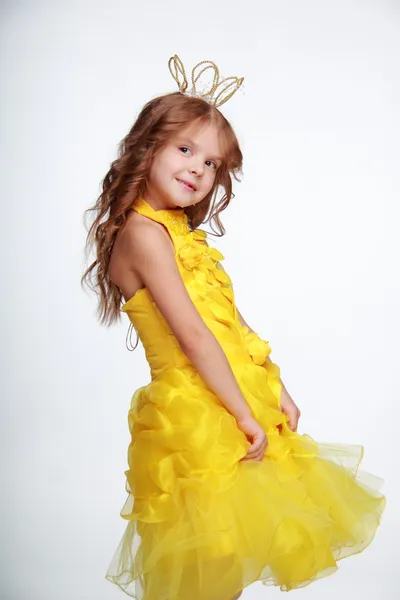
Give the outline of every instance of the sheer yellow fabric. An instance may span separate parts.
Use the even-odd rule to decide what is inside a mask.
[[[245,398],[267,435],[269,442],[263,461],[240,462],[250,444],[220,400],[207,386],[180,348],[175,337],[145,289],[140,290],[122,306],[143,342],[151,373],[151,382],[137,389],[132,398],[128,418],[131,440],[128,451],[129,469],[125,471],[127,498],[120,514],[128,523],[105,577],[137,600],[229,600],[255,580],[288,591],[335,572],[340,559],[362,551],[373,539],[385,506],[385,498],[379,491],[384,480],[359,469],[364,447],[354,445],[317,443],[308,435],[291,432],[280,406],[280,370],[276,364],[265,360],[271,352],[270,345],[239,323],[231,280],[220,264],[222,253],[206,244],[206,233],[200,230],[190,231],[184,210],[155,210],[141,198],[133,207],[138,212],[165,225],[174,243],[177,263],[187,290],[205,322],[221,344]]]

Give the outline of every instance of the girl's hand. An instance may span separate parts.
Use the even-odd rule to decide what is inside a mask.
[[[280,405],[281,412],[285,413],[289,418],[289,423],[288,425],[290,430],[295,432],[297,431],[298,421],[301,415],[300,411],[287,391],[284,387],[282,387]]]
[[[260,461],[263,459],[268,442],[266,434],[258,422],[250,415],[237,420],[238,428],[244,433],[251,443],[246,456],[241,459],[241,461],[253,460]]]

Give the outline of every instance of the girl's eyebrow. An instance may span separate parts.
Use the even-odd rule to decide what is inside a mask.
[[[180,138],[178,139],[178,143],[180,142],[184,143],[188,143],[196,148],[198,148],[198,146],[194,141],[189,138]],[[222,162],[222,157],[215,155],[213,155],[214,158]]]

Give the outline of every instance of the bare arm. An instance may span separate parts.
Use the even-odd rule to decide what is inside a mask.
[[[209,387],[223,403],[231,414],[238,420],[251,415],[251,410],[240,390],[228,361],[218,341],[206,325],[187,292],[178,269],[171,244],[162,232],[150,224],[144,223],[130,232],[127,248],[128,255],[132,258],[131,263],[132,269],[138,273],[156,305],[171,329],[182,349]]]

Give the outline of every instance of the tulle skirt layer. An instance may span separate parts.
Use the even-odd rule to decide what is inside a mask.
[[[132,439],[128,453],[129,468],[125,473],[128,496],[120,514],[128,523],[105,577],[137,600],[230,600],[241,590],[255,581],[278,586],[283,591],[291,591],[336,571],[340,559],[362,551],[373,540],[385,506],[385,497],[379,492],[384,480],[359,469],[364,447],[358,445],[317,443],[308,435],[289,431],[286,417],[279,409],[279,368],[272,362],[267,367],[237,368],[235,375],[254,415],[266,431],[269,443],[263,461],[241,461],[250,443],[238,428],[234,418],[205,386],[194,370],[191,375],[175,370],[134,393],[128,417]]]

